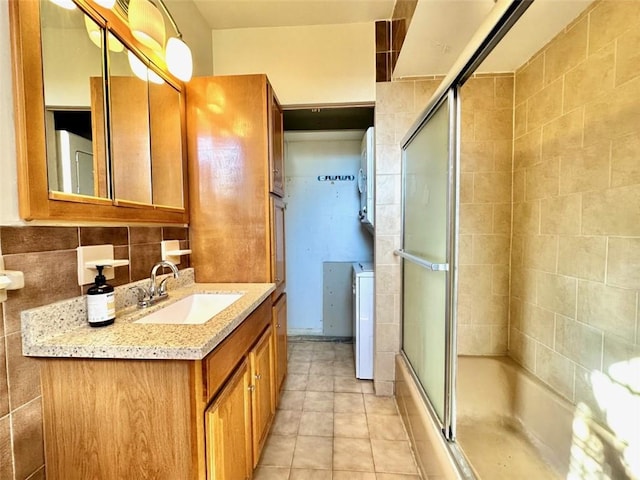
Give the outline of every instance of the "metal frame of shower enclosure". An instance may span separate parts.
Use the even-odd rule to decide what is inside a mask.
[[[457,356],[456,336],[457,316],[457,264],[459,211],[460,119],[459,91],[464,82],[468,79],[535,0],[497,0],[496,4],[435,92],[420,116],[408,131],[401,143],[402,150],[403,174],[406,148],[443,103],[449,100],[451,107],[449,113],[449,165],[448,206],[447,257],[450,265],[417,263],[432,270],[447,270],[448,279],[447,284],[445,368],[445,403],[444,422],[440,421],[429,399],[403,349],[401,353],[418,388],[433,421],[441,427],[450,454],[453,458],[461,477],[467,479],[476,479],[473,471],[462,451],[455,441],[456,378]],[[404,210],[405,194],[403,180],[402,205],[402,237],[404,246]],[[413,261],[412,256],[401,249],[394,252],[406,260]],[[404,345],[403,337],[400,345]]]

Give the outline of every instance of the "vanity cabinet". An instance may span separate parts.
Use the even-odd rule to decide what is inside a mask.
[[[250,386],[251,398],[253,453],[253,467],[257,466],[260,455],[268,434],[270,425],[275,414],[275,389],[274,382],[275,378],[274,365],[274,341],[270,325],[250,353],[251,377],[252,384]]]
[[[276,361],[275,366],[275,390],[278,391],[282,388],[287,371],[287,323],[286,294],[282,294],[274,304],[272,310],[272,315],[273,331],[275,346],[275,357]]]
[[[173,479],[190,480],[233,480],[250,478],[253,467],[257,464],[275,412],[274,338],[272,331],[272,301],[268,297],[203,360],[155,360],[68,358],[49,358],[41,360],[43,409],[47,479],[54,480],[97,478]]]
[[[286,284],[285,246],[284,149],[282,110],[266,75],[235,75],[193,78],[186,87],[186,104],[190,215],[191,261],[198,282],[271,282],[276,284],[276,290],[272,295],[274,305],[284,295]],[[286,343],[286,301],[278,309],[282,322],[280,343]],[[276,364],[287,361],[280,354],[286,347],[276,348]]]
[[[250,382],[251,378],[248,362],[244,360],[218,396],[216,400],[206,413],[206,426],[207,470],[209,479],[222,480],[250,479],[252,470],[251,401]]]

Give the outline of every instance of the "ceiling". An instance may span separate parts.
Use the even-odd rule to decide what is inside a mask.
[[[395,0],[236,0],[193,0],[196,6],[212,29],[223,29],[269,27],[294,26],[372,22],[376,20],[390,19]]]
[[[466,45],[494,7],[496,0],[419,0],[394,72],[396,78],[446,74]],[[315,25],[371,22],[391,18],[395,0],[172,0],[176,3],[192,1],[211,29],[226,29]],[[519,21],[481,66],[479,71],[490,72],[513,71],[521,65],[580,13],[592,0],[536,0]]]

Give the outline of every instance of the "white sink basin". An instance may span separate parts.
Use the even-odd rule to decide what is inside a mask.
[[[241,298],[244,295],[240,293],[208,293],[204,294],[193,294],[154,312],[134,322],[135,323],[168,324],[203,324]]]

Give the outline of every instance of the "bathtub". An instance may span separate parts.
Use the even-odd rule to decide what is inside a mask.
[[[449,443],[444,440],[430,414],[404,356],[398,355],[396,359],[396,395],[397,403],[411,439],[417,461],[424,476],[429,478],[456,479],[469,478],[469,469],[478,478],[490,480],[528,478],[539,480],[567,478],[573,434],[572,425],[575,407],[557,395],[507,357],[458,357],[457,404],[457,443]]]

